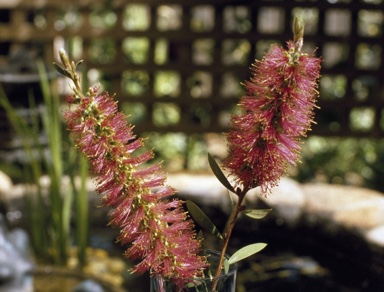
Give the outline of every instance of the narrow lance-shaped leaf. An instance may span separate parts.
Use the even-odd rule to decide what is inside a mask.
[[[75,66],[76,68],[81,64],[83,63],[83,60],[78,60],[80,61],[76,62]]]
[[[256,243],[244,247],[240,249],[232,255],[228,261],[229,265],[230,265],[248,257],[260,251],[266,247],[268,245],[265,243]]]
[[[230,265],[228,259],[225,258],[224,261],[223,265],[224,267],[224,272],[226,275],[229,271],[229,267]]]
[[[211,168],[213,172],[217,178],[223,185],[225,187],[230,191],[234,193],[236,193],[234,189],[227,179],[226,177],[217,163],[211,154],[208,153],[208,161]]]
[[[188,200],[187,199],[186,204],[189,212],[194,219],[200,226],[200,227],[221,239],[223,239],[222,235],[214,224],[204,212],[194,203]]]
[[[265,217],[267,215],[273,210],[271,209],[256,209],[254,210],[245,210],[241,213],[244,213],[245,215],[254,219],[261,219]]]
[[[62,68],[62,67],[55,63],[53,63],[53,65],[57,72],[69,78],[71,78],[71,77],[70,73],[66,70]]]

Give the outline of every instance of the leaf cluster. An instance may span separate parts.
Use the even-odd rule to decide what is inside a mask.
[[[229,228],[233,228],[234,222],[237,218],[238,213],[243,214],[252,219],[259,220],[267,216],[272,209],[246,209],[246,207],[233,200],[232,194],[235,194],[237,197],[242,196],[242,190],[238,188],[236,189],[233,187],[212,155],[208,154],[208,158],[209,164],[215,176],[228,191],[228,195],[231,208],[231,213],[226,226],[224,232],[220,232],[211,219],[194,203],[190,201],[186,201],[187,209],[197,224],[205,231],[217,237],[221,240],[227,240],[232,230],[228,230]],[[229,266],[255,254],[265,248],[267,244],[265,243],[255,243],[243,247],[238,250],[228,259],[224,259],[224,269],[226,273],[229,269]],[[233,220],[233,224],[231,224],[231,220]]]

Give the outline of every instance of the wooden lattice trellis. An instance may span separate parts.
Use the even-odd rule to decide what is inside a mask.
[[[306,23],[305,45],[309,52],[317,48],[317,55],[322,55],[324,60],[322,71],[320,109],[317,113],[317,123],[312,133],[327,136],[369,136],[380,137],[384,132],[383,63],[383,47],[384,4],[382,0],[297,1],[223,0],[212,1],[190,0],[176,0],[160,1],[150,0],[122,1],[68,0],[64,1],[48,0],[0,1],[0,61],[5,62],[7,54],[25,44],[36,47],[49,65],[55,57],[59,47],[64,46],[75,59],[85,59],[89,81],[101,80],[102,87],[112,93],[116,93],[122,109],[129,108],[137,131],[173,131],[189,133],[204,132],[221,132],[226,130],[229,115],[233,110],[242,92],[241,82],[249,77],[249,67],[255,57],[260,58],[271,42],[285,43],[291,36],[291,21],[294,13],[303,13]]]

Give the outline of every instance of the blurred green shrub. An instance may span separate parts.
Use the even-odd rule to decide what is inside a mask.
[[[317,182],[351,185],[365,187],[384,192],[384,183],[383,179],[384,173],[384,139],[358,138],[328,137],[311,136],[303,142],[302,157],[301,162],[297,166],[289,169],[289,176],[294,179],[302,183]],[[187,135],[183,133],[168,133],[164,134],[151,132],[142,134],[149,138],[147,147],[154,148],[156,155],[155,160],[163,161],[166,169],[173,171],[182,171],[186,170],[195,171],[209,171],[206,161],[206,152],[211,152],[220,147],[221,149],[216,156],[225,155],[226,151],[221,151],[225,144],[225,137],[217,139],[217,135],[213,135],[215,141],[210,140],[212,136],[204,134],[199,134]],[[215,145],[215,143],[220,143],[220,145]]]
[[[48,264],[66,265],[70,248],[74,243],[78,248],[78,261],[81,266],[85,261],[85,251],[88,244],[89,225],[88,210],[88,200],[86,186],[86,180],[88,176],[88,169],[86,160],[79,156],[73,146],[68,146],[71,142],[65,130],[64,124],[61,118],[59,97],[56,91],[52,89],[43,65],[38,63],[39,73],[41,77],[41,85],[44,101],[43,107],[38,110],[33,96],[29,96],[30,109],[24,109],[33,112],[28,120],[24,119],[10,102],[4,91],[0,89],[0,106],[4,108],[11,124],[20,139],[24,157],[21,166],[19,180],[28,187],[28,193],[25,198],[28,206],[28,222],[35,255],[38,260]],[[65,175],[69,180],[69,186],[63,188]],[[72,216],[76,218],[74,228],[77,235],[73,235]],[[43,176],[49,176],[49,183],[45,184],[42,180]],[[80,184],[75,182],[75,177],[80,177]],[[43,132],[44,139],[40,136]]]
[[[384,182],[382,178],[384,174],[384,139],[356,138],[326,137],[311,136],[304,142],[302,154],[302,162],[296,169],[292,169],[292,177],[301,182],[312,182],[317,181],[329,183],[352,185],[367,187],[384,192]]]

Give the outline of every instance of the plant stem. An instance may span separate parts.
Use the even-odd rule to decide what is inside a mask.
[[[248,191],[249,190],[245,188],[244,190],[239,190],[237,191],[238,199],[236,206],[229,219],[228,218],[228,223],[225,231],[223,235],[224,238],[224,242],[222,246],[220,258],[218,266],[216,272],[215,276],[216,278],[220,276],[222,269],[226,252],[232,232],[239,214],[243,209],[242,203],[245,197],[245,195]],[[218,280],[213,283],[213,284],[211,292],[215,291],[217,284]]]

